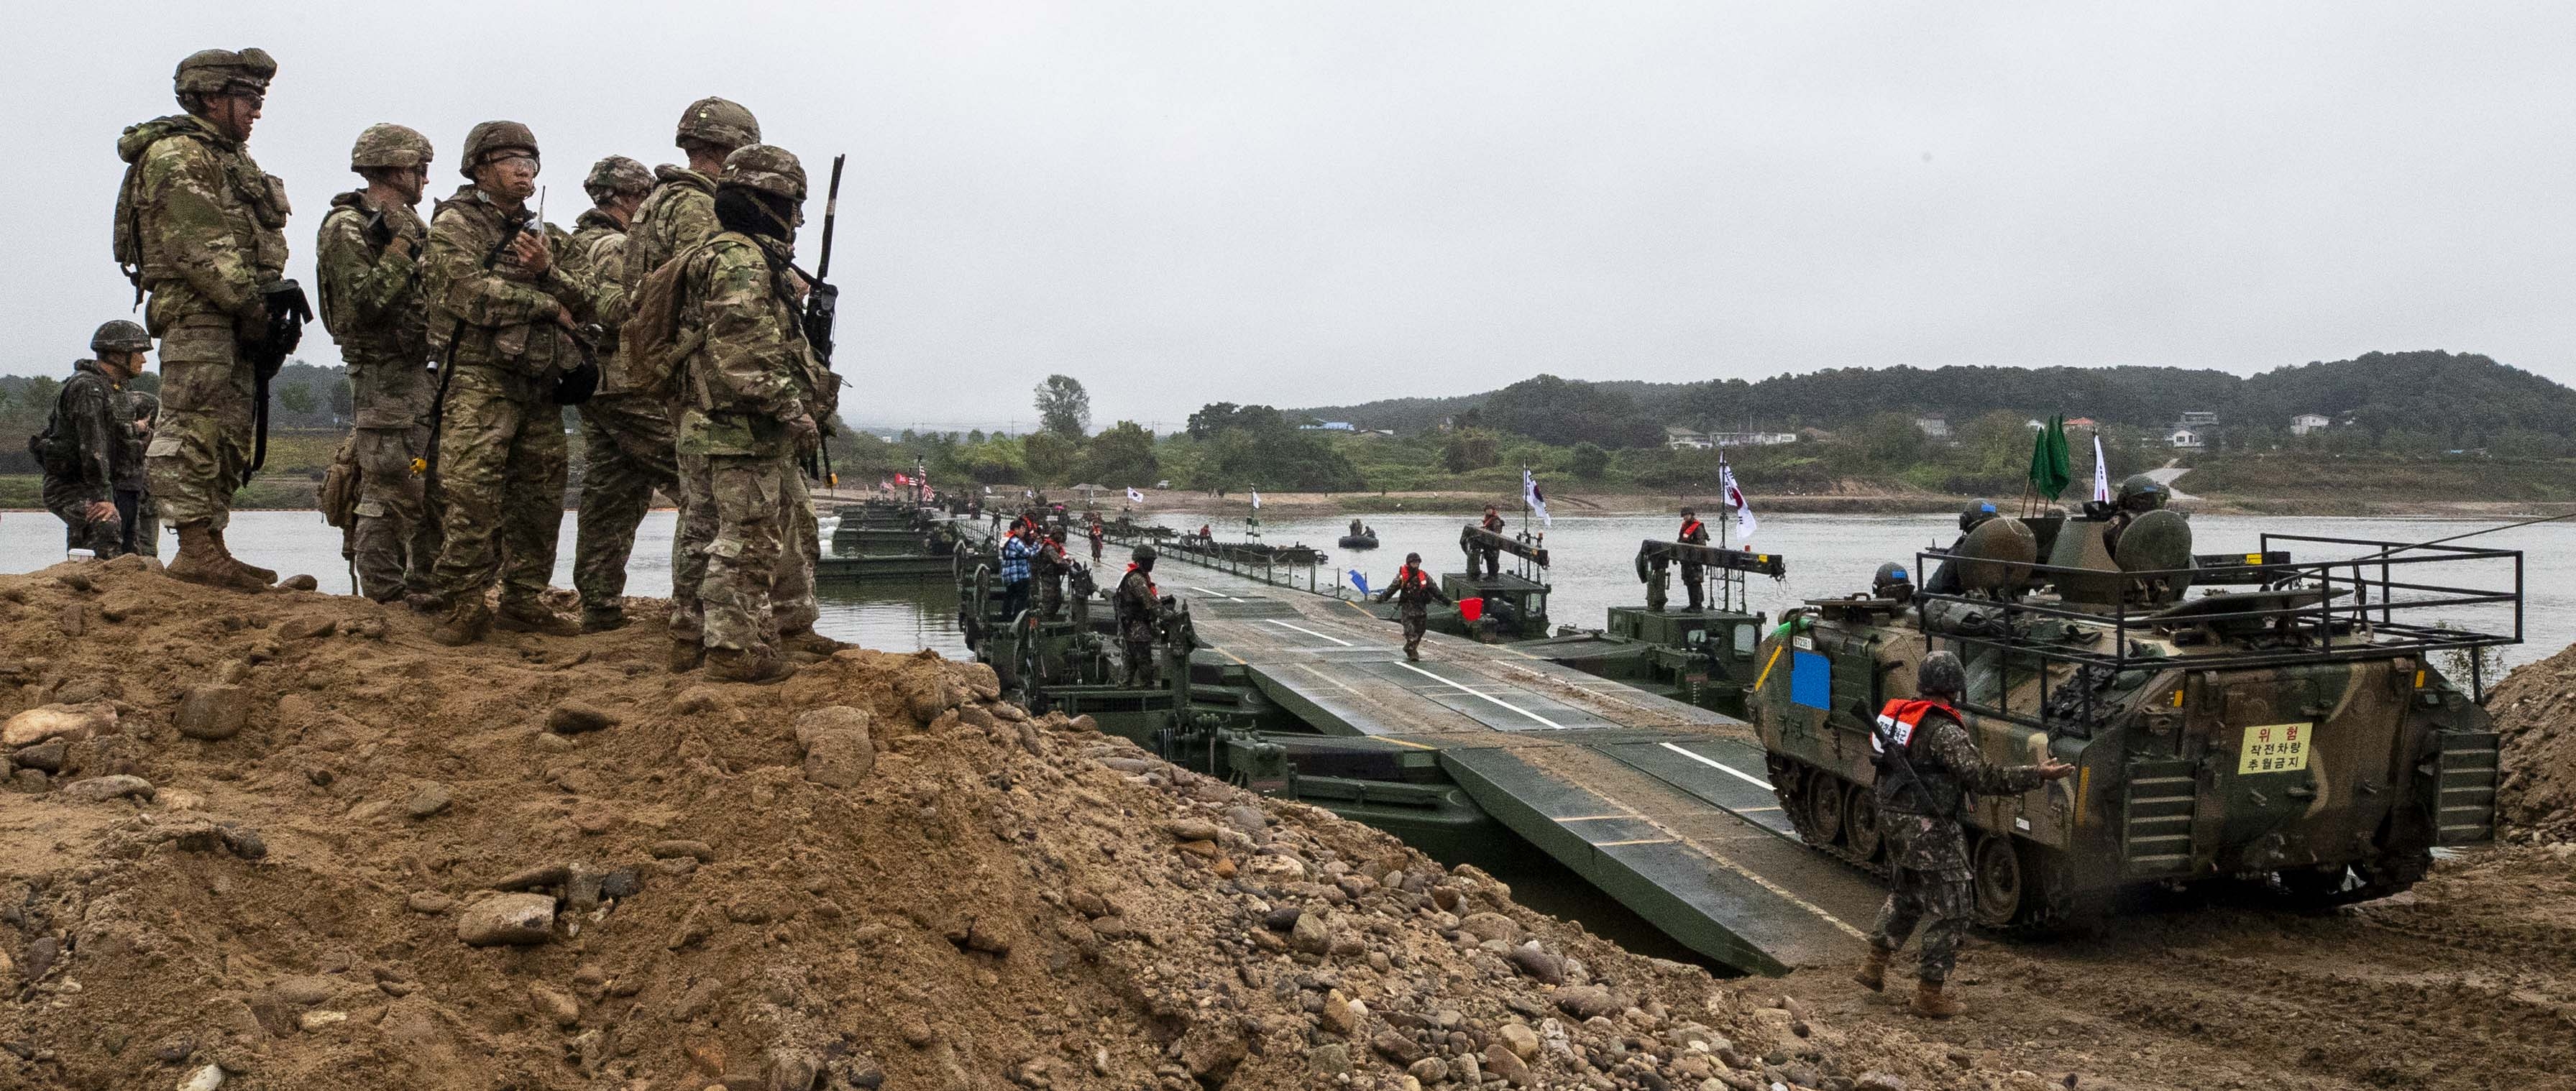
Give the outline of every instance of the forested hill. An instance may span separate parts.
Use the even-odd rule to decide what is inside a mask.
[[[1843,427],[1883,413],[1940,414],[1957,423],[1998,412],[2037,417],[2062,413],[2141,430],[2160,429],[2187,411],[2216,412],[2226,427],[2281,429],[2297,414],[2318,413],[2378,436],[2396,430],[2445,447],[2479,447],[2514,433],[2576,440],[2576,390],[2481,355],[2415,351],[2369,354],[2350,360],[2285,367],[2246,378],[2218,371],[2168,367],[2046,367],[1842,368],[1766,379],[1671,383],[1570,381],[1544,375],[1492,392],[1444,398],[1411,398],[1297,410],[1292,413],[1411,433],[1472,412],[1469,423],[1556,443],[1593,442],[1608,447],[1655,445],[1666,425],[1766,431]]]

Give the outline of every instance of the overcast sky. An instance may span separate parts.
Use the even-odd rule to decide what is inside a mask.
[[[131,297],[108,252],[120,127],[169,112],[172,65],[195,48],[262,46],[282,63],[251,150],[292,192],[292,274],[310,280],[313,236],[360,128],[381,120],[413,125],[437,143],[432,195],[451,193],[464,130],[486,117],[527,121],[544,144],[549,220],[571,224],[585,166],[610,152],[668,163],[680,108],[707,93],[741,100],[818,175],[834,151],[850,153],[834,279],[845,286],[839,360],[851,422],[983,427],[1032,418],[1029,389],[1051,371],[1075,375],[1092,390],[1096,419],[1177,423],[1209,400],[1299,405],[1485,390],[1544,371],[1579,378],[1695,379],[1880,364],[2173,364],[2248,372],[2379,349],[2474,350],[2568,383],[2576,367],[2576,4],[1896,4],[1084,3],[1058,4],[491,4],[29,5],[12,18],[11,62],[0,70],[21,165],[0,180],[0,286],[11,336],[0,370],[60,370]],[[819,235],[819,195],[801,243],[809,262]],[[318,328],[305,358],[335,358]]]

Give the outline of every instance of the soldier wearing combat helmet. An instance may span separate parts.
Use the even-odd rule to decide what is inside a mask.
[[[561,259],[569,237],[534,220],[528,205],[540,168],[538,141],[524,124],[491,120],[469,130],[459,166],[471,181],[435,207],[423,269],[432,347],[444,359],[435,470],[443,509],[437,580],[450,606],[432,638],[451,646],[478,641],[490,627],[567,635],[578,632],[578,622],[553,613],[539,601],[553,574],[566,474],[566,446],[555,396],[558,380],[585,364],[574,333],[578,321],[590,319],[613,294]],[[497,615],[484,600],[496,581],[501,585]]]
[[[435,608],[438,531],[426,508],[426,474],[413,464],[426,458],[435,385],[428,369],[427,305],[420,269],[429,229],[413,209],[423,196],[435,150],[422,134],[401,125],[382,123],[363,129],[351,149],[350,164],[365,186],[334,197],[318,231],[316,266],[321,317],[338,345],[352,383],[355,420],[350,442],[359,472],[359,496],[349,544],[361,594],[380,602],[409,601],[422,609]]]
[[[278,65],[264,50],[210,50],[190,54],[175,68],[174,91],[185,112],[130,126],[117,142],[118,155],[128,166],[116,203],[113,252],[146,305],[146,325],[162,342],[164,415],[145,454],[151,489],[178,531],[180,548],[167,573],[190,582],[246,590],[264,589],[277,575],[234,559],[222,539],[233,497],[248,477],[254,429],[255,355],[272,330],[270,292],[285,276],[288,204],[283,183],[259,169],[245,148]]]
[[[48,422],[33,444],[43,472],[42,497],[46,507],[65,522],[69,547],[88,549],[101,559],[147,550],[140,534],[145,523],[139,477],[143,454],[142,435],[126,385],[146,368],[152,340],[142,327],[130,321],[112,320],[97,328],[90,343],[92,358],[79,361],[62,386]]]
[[[1125,667],[1124,684],[1133,689],[1153,685],[1154,678],[1152,646],[1159,612],[1159,592],[1151,576],[1157,557],[1156,551],[1150,545],[1138,545],[1132,552],[1131,561],[1113,596]]]
[[[1936,650],[1925,657],[1917,671],[1917,698],[1890,700],[1879,713],[1870,741],[1877,768],[1875,792],[1893,887],[1871,931],[1866,961],[1853,979],[1873,992],[1883,989],[1885,972],[1893,956],[1920,925],[1922,932],[1918,987],[1910,1006],[1915,1013],[1937,1019],[1960,1015],[1965,1006],[1944,988],[1975,901],[1965,835],[1960,819],[1968,794],[2005,795],[2026,792],[2071,774],[2075,767],[2050,759],[2036,765],[2000,766],[1983,758],[1955,706],[1966,685],[1964,666],[1954,653]]]
[[[624,626],[623,591],[635,535],[656,490],[678,496],[673,424],[668,406],[632,391],[625,380],[617,334],[624,307],[612,305],[600,315],[605,334],[598,348],[602,370],[601,391],[579,407],[586,466],[577,513],[573,581],[582,603],[581,627],[585,633],[612,630]],[[635,159],[611,155],[594,164],[583,186],[595,205],[577,218],[566,260],[603,285],[618,285],[621,302],[630,225],[655,181],[651,172]]]
[[[714,236],[721,228],[715,216],[715,190],[726,158],[733,150],[760,141],[759,123],[745,107],[722,98],[708,97],[689,104],[676,125],[675,143],[687,156],[686,166],[663,165],[655,169],[655,186],[638,210],[629,228],[623,271],[625,287],[631,296],[651,273],[676,256]],[[694,669],[703,658],[702,608],[696,593],[705,576],[707,539],[696,536],[715,525],[710,499],[689,493],[692,480],[705,480],[703,466],[692,472],[690,454],[675,455],[681,491],[677,497],[682,517],[673,542],[673,587],[670,622],[672,639],[670,667],[675,670]],[[772,591],[796,594],[793,585]],[[666,407],[676,418],[681,406]]]
[[[713,205],[721,231],[681,256],[679,343],[698,346],[678,364],[684,380],[677,441],[686,495],[707,500],[683,511],[684,532],[709,542],[698,592],[705,671],[711,680],[763,683],[781,680],[796,670],[785,656],[772,603],[782,550],[802,487],[795,470],[796,457],[815,448],[826,409],[808,400],[821,367],[801,329],[798,288],[789,264],[808,184],[800,162],[784,149],[755,143],[729,154]]]

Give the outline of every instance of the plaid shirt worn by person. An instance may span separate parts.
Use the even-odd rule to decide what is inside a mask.
[[[1001,576],[1006,584],[1018,583],[1031,579],[1030,560],[1036,552],[1023,538],[1015,535],[1005,540],[1001,550],[1002,561]]]

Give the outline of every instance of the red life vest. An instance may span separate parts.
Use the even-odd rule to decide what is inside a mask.
[[[1704,524],[1699,520],[1694,519],[1683,522],[1678,535],[1679,540],[1687,541],[1696,534],[1704,534]]]
[[[1919,733],[1917,729],[1925,715],[1936,709],[1955,719],[1961,719],[1955,709],[1945,701],[1934,699],[1890,700],[1881,711],[1871,738],[1873,753],[1885,753],[1885,743],[1892,742],[1910,753]]]
[[[1159,589],[1148,572],[1149,598],[1159,600]],[[1139,570],[1139,566],[1131,561],[1126,568],[1126,573],[1134,573]]]
[[[1411,586],[1421,586],[1428,585],[1429,581],[1426,573],[1417,567],[1407,565],[1399,570],[1396,585],[1399,590]]]
[[[1483,528],[1492,531],[1501,531],[1504,527],[1506,522],[1497,514],[1488,514],[1483,517],[1481,524]]]

